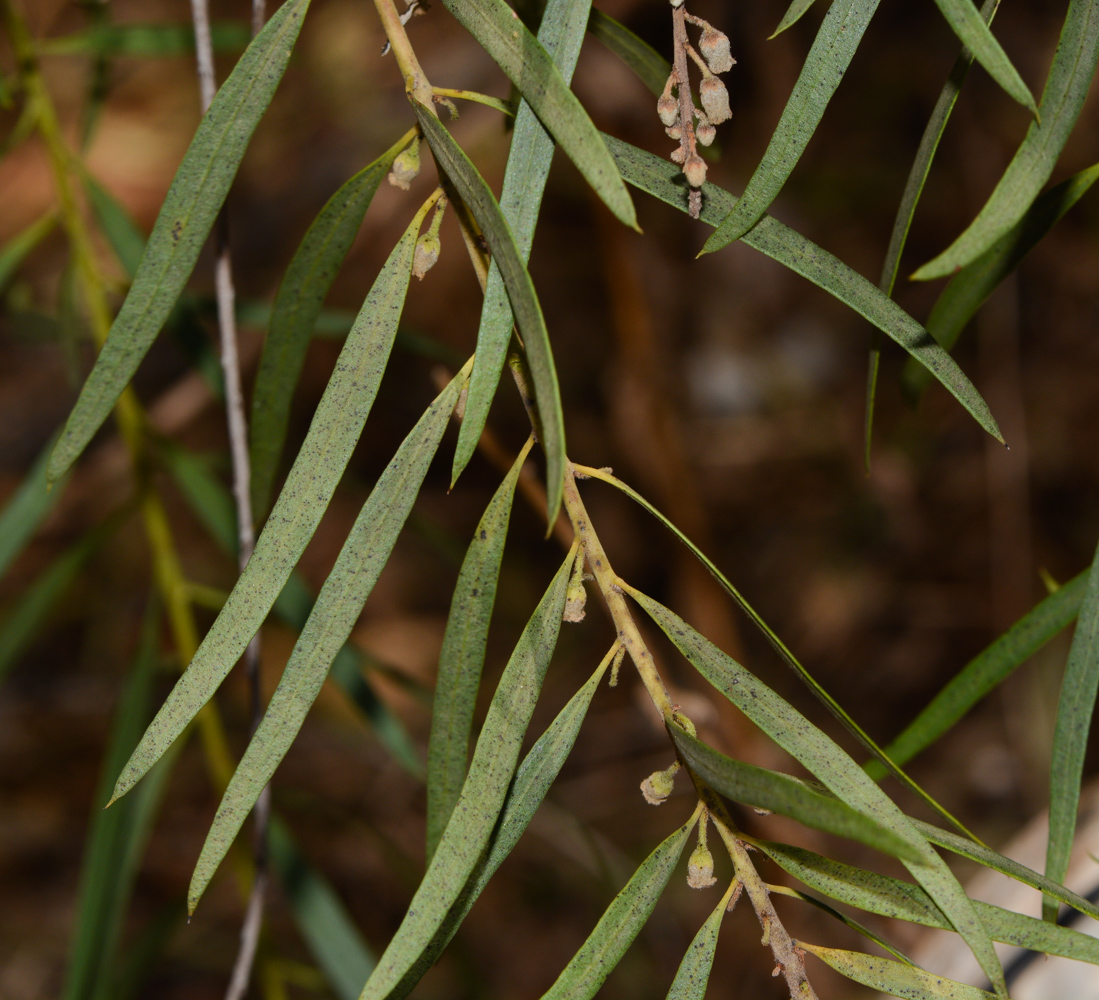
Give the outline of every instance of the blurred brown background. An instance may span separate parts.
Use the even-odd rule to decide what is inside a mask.
[[[938,387],[914,410],[900,399],[901,350],[885,347],[872,471],[860,459],[868,324],[810,284],[741,244],[695,261],[708,229],[637,193],[643,237],[619,228],[595,202],[570,164],[557,158],[530,262],[557,354],[571,459],[614,468],[696,539],[821,681],[876,739],[889,740],[968,659],[1043,595],[1040,569],[1063,582],[1086,566],[1099,533],[1095,200],[1086,197],[996,294],[964,335],[956,357],[990,402],[1012,449],[1004,452]],[[0,996],[32,1000],[58,994],[74,917],[80,861],[112,712],[134,647],[149,584],[148,553],[136,519],[98,554],[0,692]],[[643,803],[637,784],[671,755],[634,675],[624,670],[621,686],[599,691],[577,745],[546,805],[418,997],[536,997],[546,990],[633,868],[691,809],[685,782],[659,811]],[[247,302],[269,302],[303,231],[334,189],[408,129],[412,119],[372,6],[364,0],[313,0],[292,65],[248,153],[229,202],[238,293]],[[958,50],[934,5],[885,3],[774,214],[876,282],[897,201],[922,127]],[[313,862],[329,876],[377,954],[395,929],[422,871],[424,795],[334,692],[326,689],[274,782],[274,801]],[[1062,635],[911,768],[914,776],[994,846],[1045,805],[1051,723],[1068,639]],[[460,556],[500,474],[479,456],[448,495],[452,431],[354,636],[367,651],[429,690]],[[431,396],[437,358],[464,359],[474,347],[480,292],[452,219],[446,220],[442,260],[409,297],[402,328],[436,343],[436,360],[398,348],[355,459],[301,567],[318,587],[372,482]],[[55,232],[7,286],[0,338],[0,497],[12,491],[74,400],[91,352],[61,334],[56,319],[67,246]],[[199,118],[192,59],[180,58],[116,58],[85,162],[147,231]],[[831,732],[836,728],[676,542],[610,487],[590,482],[583,494],[618,573],[681,613]],[[718,131],[722,154],[709,179],[739,191],[762,154],[822,15],[816,8],[778,40],[767,41],[786,4],[690,1],[690,9],[729,33],[738,65],[728,76],[735,118]],[[902,275],[938,252],[977,212],[1026,130],[1026,115],[974,68],[958,103],[914,225]],[[177,910],[217,801],[193,740],[175,773],[142,870],[127,927],[133,933]],[[220,997],[235,950],[242,906],[231,877],[221,874],[189,925],[173,919],[140,996]],[[102,434],[42,532],[0,585],[0,609],[9,608],[47,562],[131,494],[126,464],[112,431]],[[136,386],[162,429],[189,447],[224,456],[223,414],[177,344],[163,337],[141,369]],[[663,997],[684,949],[717,896],[690,890],[678,875],[639,942],[605,986],[604,997]],[[486,671],[491,683],[561,555],[533,511],[516,504]],[[661,154],[670,151],[648,92],[605,48],[588,39],[573,85],[600,128]],[[395,240],[435,181],[430,162],[408,194],[383,183],[328,301],[354,312]],[[433,83],[507,96],[507,82],[439,3],[409,25],[412,40]],[[760,764],[791,766],[653,638],[667,679],[714,744]],[[783,997],[749,907],[743,903],[723,928],[710,996]],[[585,623],[566,626],[530,733],[537,735],[592,669],[612,636],[594,593]],[[1039,94],[1067,4],[1009,0],[995,30],[1033,91]],[[55,198],[42,146],[32,139],[0,159],[0,241],[37,219]],[[228,590],[235,573],[165,481],[161,484],[190,579]],[[508,140],[496,112],[466,103],[452,131],[498,191]],[[90,59],[54,55],[43,66],[73,143],[89,89]],[[612,0],[601,7],[670,56],[670,16],[663,0]],[[291,444],[300,442],[340,344],[317,339],[295,403]],[[85,28],[88,14],[75,4],[22,0],[36,38],[57,38]],[[853,933],[799,903],[778,903],[795,936],[860,948]],[[874,865],[881,860],[787,823],[744,815],[745,828]],[[187,22],[183,0],[118,0],[107,5],[113,22]],[[276,892],[260,955],[310,961]],[[1088,102],[1054,180],[1099,160],[1094,103]],[[489,420],[512,453],[526,435],[525,417],[507,380]],[[381,678],[377,685],[424,747],[430,705]],[[247,737],[246,689],[234,674],[217,697],[239,753]],[[276,624],[266,630],[264,677],[272,690],[294,637]],[[899,282],[898,300],[923,319],[939,289]],[[859,995],[817,964],[809,966],[822,996]],[[213,18],[247,23],[246,4],[214,2]],[[262,331],[242,333],[250,381]],[[190,287],[209,294],[212,264],[204,257]],[[123,276],[104,245],[104,266]],[[908,928],[887,930],[903,946]]]

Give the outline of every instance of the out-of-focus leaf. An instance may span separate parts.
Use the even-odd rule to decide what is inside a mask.
[[[264,621],[325,511],[359,437],[380,383],[410,278],[413,249],[422,215],[418,215],[392,252],[365,301],[355,330],[346,342],[283,489],[248,562],[223,609],[118,779],[114,796],[121,796],[137,781],[210,698]]]
[[[906,763],[946,732],[975,704],[1077,617],[1087,578],[1086,571],[1070,581],[1040,603],[961,670],[884,751],[898,766]],[[866,764],[867,770],[876,781],[885,776],[886,770],[877,760]]]
[[[703,253],[713,252],[742,237],[762,219],[796,165],[822,118],[829,101],[839,85],[880,0],[833,0],[819,30],[765,153],[740,199],[736,201],[705,244]]]
[[[1072,0],[1038,110],[1041,119],[1032,122],[1020,147],[991,196],[974,221],[943,253],[918,269],[912,276],[917,281],[948,276],[975,260],[1021,220],[1050,176],[1086,99],[1099,57],[1099,0]]]
[[[798,946],[815,955],[836,971],[858,983],[876,990],[909,1000],[985,1000],[994,996],[986,991],[947,979],[894,960],[853,952],[827,948],[799,941]]]
[[[442,0],[448,10],[477,40],[519,90],[545,127],[614,215],[627,226],[637,229],[635,210],[625,186],[595,127],[577,98],[572,93],[546,49],[531,33],[504,0]],[[588,6],[585,2],[582,24],[586,24]]]
[[[314,869],[304,862],[289,831],[278,817],[271,817],[268,828],[268,847],[270,859],[297,925],[311,952],[339,1000],[356,1000],[362,985],[374,967],[374,958],[330,883]]]
[[[106,418],[163,325],[191,273],[230,186],[254,130],[270,102],[284,72],[310,0],[288,0],[275,12],[238,62],[202,120],[165,199],[132,286],[51,457],[49,479],[58,479],[76,460]]]
[[[450,179],[483,231],[501,275],[521,334],[532,380],[539,418],[539,440],[546,457],[547,504],[549,531],[556,520],[562,498],[566,456],[563,415],[552,349],[538,297],[513,233],[490,189],[475,167],[432,111],[414,101],[413,105],[422,129],[440,168]]]
[[[488,272],[470,386],[452,466],[452,484],[457,479],[476,450],[500,377],[515,321],[501,265],[494,253]],[[519,256],[524,265],[529,258],[534,232],[554,150],[554,141],[525,99],[519,102],[499,206],[512,232]],[[550,55],[566,84],[571,80],[583,38],[590,0],[548,0],[537,37]]]
[[[790,27],[799,20],[808,10],[812,5],[815,0],[793,0],[781,20],[779,24],[768,40],[772,39]]]
[[[84,183],[91,208],[104,235],[126,272],[131,278],[137,273],[146,245],[146,238],[120,203],[90,174],[84,174]]]
[[[663,841],[646,859],[608,907],[592,932],[548,991],[543,995],[543,1000],[590,1000],[613,970],[648,919],[680,858],[688,837],[696,822],[695,815],[690,820]]]
[[[646,42],[620,23],[597,9],[591,9],[588,25],[588,31],[626,64],[655,96],[660,95],[671,72],[671,64]],[[567,82],[570,75],[562,73]]]
[[[252,505],[258,518],[267,511],[286,436],[292,397],[301,373],[313,329],[338,270],[352,244],[376,190],[398,154],[414,136],[411,130],[369,165],[349,180],[332,196],[310,226],[285,273],[274,302],[253,390],[250,430],[250,454]]]
[[[2,577],[47,516],[64,490],[64,484],[55,484],[52,490],[47,489],[46,469],[53,442],[52,438],[39,456],[21,484],[8,499],[0,512],[0,577]]]
[[[347,639],[388,558],[418,494],[469,372],[462,370],[443,390],[412,429],[375,485],[354,524],[304,626],[265,713],[225,791],[192,876],[188,904],[191,913],[260,794],[291,745],[322,686],[332,661]]]
[[[770,737],[815,775],[837,798],[881,824],[909,844],[922,858],[917,862],[901,859],[966,941],[999,995],[1007,997],[1002,970],[988,934],[977,916],[972,903],[953,874],[908,817],[837,744],[767,686],[668,609],[628,585],[624,588],[633,596],[692,665]]]
[[[464,784],[468,761],[468,748],[502,557],[518,477],[533,442],[530,437],[497,490],[474,532],[455,586],[439,658],[429,741],[427,775],[426,858],[430,862]]]
[[[106,58],[129,57],[144,57],[159,58],[191,54],[195,49],[193,28],[188,24],[142,24],[138,23],[116,24],[105,22],[89,30],[45,41],[40,48],[44,55],[94,55]],[[214,53],[240,52],[247,47],[251,38],[247,24],[235,22],[216,22],[209,26]]]
[[[922,855],[910,843],[873,819],[830,796],[819,793],[807,783],[791,776],[732,759],[690,735],[672,721],[667,727],[678,750],[691,769],[716,790],[737,802],[790,817],[809,827],[856,840],[891,855],[918,861]]]
[[[846,304],[899,344],[931,372],[989,433],[999,440],[1003,439],[986,403],[956,363],[913,318],[871,283],[818,246],[769,216],[764,216],[744,238],[746,244],[793,270]],[[629,183],[687,214],[688,208],[687,192],[678,166],[607,135],[607,142],[623,175]],[[726,215],[737,199],[729,192],[708,183],[703,186],[702,221],[714,226]]]
[[[520,637],[489,706],[463,791],[431,862],[399,928],[362,991],[361,1000],[381,1000],[397,987],[432,943],[486,851],[512,781],[522,742],[558,637],[567,587],[576,553],[575,545],[561,566]]]
[[[57,222],[56,214],[49,212],[12,237],[0,247],[0,289],[3,289],[25,259],[53,229]]]
[[[1050,786],[1049,838],[1047,850],[1046,876],[1061,883],[1067,872],[1075,832],[1085,754],[1099,686],[1099,548],[1087,578],[1079,610],[1077,623],[1063,678],[1053,741]],[[1057,914],[1056,901],[1047,897],[1043,901],[1043,913],[1046,920],[1055,921]]]
[[[716,949],[718,934],[732,891],[730,887],[692,940],[679,966],[675,977],[667,995],[667,1000],[704,1000]]]

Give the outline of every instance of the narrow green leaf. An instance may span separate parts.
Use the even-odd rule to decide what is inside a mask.
[[[548,524],[552,530],[561,504],[566,456],[563,414],[556,371],[548,333],[537,294],[512,230],[487,184],[432,110],[412,101],[422,129],[440,168],[450,179],[482,229],[502,278],[521,334],[532,379],[539,420],[539,439],[546,457]]]
[[[667,1000],[704,1000],[716,949],[719,930],[731,895],[732,887],[726,892],[691,942],[679,966],[675,977],[667,995]]]
[[[959,721],[975,704],[1070,623],[1077,615],[1083,595],[1087,575],[1086,571],[1070,581],[1040,603],[964,667],[884,751],[900,767],[914,757]],[[885,768],[877,761],[867,762],[866,769],[876,781],[885,776]]]
[[[56,480],[72,465],[105,420],[160,330],[189,277],[229,189],[254,130],[270,102],[284,72],[310,0],[288,0],[272,16],[239,61],[202,120],[165,199],[135,279],[53,453],[49,469],[50,480]]]
[[[49,212],[9,239],[0,249],[0,289],[3,289],[26,258],[53,229],[57,222],[54,212]]]
[[[288,829],[278,817],[271,817],[268,829],[268,849],[271,862],[296,923],[311,952],[339,1000],[356,1000],[362,985],[374,967],[374,958],[330,883],[304,861]]]
[[[292,396],[301,373],[313,329],[338,270],[352,244],[376,190],[398,154],[413,137],[410,131],[369,165],[350,179],[332,196],[310,226],[285,273],[274,302],[253,390],[250,429],[250,450],[252,505],[258,518],[267,511],[286,438]]]
[[[766,151],[743,194],[704,245],[703,253],[713,252],[742,237],[760,221],[792,172],[819,124],[832,96],[839,85],[871,19],[877,8],[879,0],[832,0]]]
[[[820,793],[807,783],[795,777],[732,759],[691,736],[673,722],[667,727],[680,754],[695,773],[719,792],[738,802],[793,818],[809,827],[861,842],[891,855],[918,862],[923,853],[913,848],[910,842],[874,820],[831,796]]]
[[[161,58],[188,54],[195,49],[193,28],[188,24],[120,24],[102,23],[88,30],[48,40],[41,45],[42,54],[57,55],[94,55],[102,58],[135,57]],[[248,46],[251,36],[247,25],[237,22],[213,22],[211,26],[211,41],[215,54],[242,51]]]
[[[493,875],[518,842],[570,753],[595,691],[613,656],[613,648],[586,683],[569,701],[522,761],[510,786],[502,813],[492,833],[487,852],[478,863],[458,898],[429,944],[400,982],[388,995],[390,1000],[403,1000],[439,957]]]
[[[326,678],[331,663],[348,638],[412,508],[469,372],[462,370],[428,408],[405,439],[366,500],[308,617],[265,713],[225,791],[192,876],[188,905],[191,913],[262,790],[289,749]]]
[[[936,0],[937,5],[957,37],[1002,89],[1017,102],[1037,116],[1038,110],[1033,96],[997,40],[992,34],[987,23],[974,5],[973,0]]]
[[[454,457],[451,482],[455,482],[476,450],[500,377],[515,321],[500,264],[494,253],[489,269],[468,396]],[[533,237],[554,150],[554,141],[525,99],[521,100],[517,111],[499,205],[500,210],[510,226],[520,258],[524,264],[529,260]],[[590,10],[590,0],[548,0],[537,37],[550,56],[566,84],[571,81],[584,35],[586,12]]]
[[[478,863],[482,860],[514,776],[522,741],[558,637],[567,587],[575,557],[575,546],[566,557],[523,632],[504,671],[488,711],[459,802],[402,923],[362,991],[361,1000],[380,1000],[398,986],[432,943]]]
[[[752,839],[752,843],[789,874],[819,892],[841,902],[878,915],[940,929],[953,930],[949,922],[925,892],[916,885],[837,862],[800,848]],[[978,901],[975,906],[992,939],[1016,946],[1099,965],[1099,939],[1071,929]]]
[[[146,238],[123,207],[92,175],[85,173],[84,184],[90,205],[97,221],[113,251],[126,272],[131,278],[137,273],[146,245]]]
[[[1002,436],[984,400],[956,363],[910,315],[873,285],[823,249],[769,216],[764,216],[744,238],[746,244],[803,276],[847,305],[899,344],[931,372],[991,435],[1002,441]],[[688,213],[687,194],[678,166],[607,135],[607,142],[623,175],[629,183],[684,212]],[[708,183],[703,186],[702,221],[716,226],[735,203],[735,197],[725,190]]]
[[[916,280],[928,280],[947,276],[975,260],[1021,220],[1048,179],[1083,107],[1099,58],[1099,0],[1072,0],[1038,110],[1040,119],[1031,123],[1024,140],[994,191],[974,221],[943,253],[917,270],[912,277]]]
[[[965,940],[1000,995],[1006,996],[1002,970],[987,933],[958,881],[919,831],[897,806],[836,743],[773,691],[666,608],[629,586],[625,587],[690,662],[713,685],[748,716],[761,729],[819,779],[841,801],[889,829],[920,854],[920,862],[901,860],[934,900]]]
[[[893,960],[859,953],[828,948],[799,941],[798,946],[813,954],[842,975],[865,986],[908,1000],[982,1000],[995,996],[986,991],[950,980]]]
[[[626,64],[655,96],[660,95],[671,72],[671,64],[646,42],[619,22],[597,9],[591,9],[588,25],[588,31]],[[563,73],[567,81],[570,77]]]
[[[468,748],[502,557],[518,477],[533,442],[529,437],[477,526],[465,556],[454,590],[439,658],[428,750],[426,828],[426,858],[430,862],[464,784],[468,762]]]
[[[220,614],[119,777],[114,797],[122,796],[138,780],[209,699],[264,621],[325,511],[354,448],[371,407],[386,364],[410,278],[413,250],[421,218],[419,214],[392,252],[365,301],[352,334],[348,337],[310,426],[307,436],[251,557]]]
[[[663,841],[646,859],[608,907],[593,931],[551,987],[543,996],[543,1000],[590,1000],[613,970],[648,919],[678,862],[689,835],[698,818],[695,814],[690,820]]]
[[[1092,186],[1099,177],[1099,164],[1082,171],[1039,196],[1023,218],[979,257],[956,274],[942,291],[928,318],[927,331],[948,351],[953,348],[963,330],[987,298],[1065,214]],[[915,399],[927,387],[926,373],[910,364],[904,371],[904,385],[909,395]]]
[[[1063,678],[1053,741],[1050,784],[1049,840],[1047,849],[1046,876],[1061,883],[1067,873],[1075,831],[1084,761],[1099,684],[1099,548],[1087,577],[1078,619]],[[1047,920],[1056,920],[1056,902],[1047,897],[1043,902],[1043,913]]]
[[[543,124],[613,214],[626,225],[637,230],[636,214],[628,193],[597,131],[579,101],[572,93],[550,55],[503,0],[443,0],[444,6],[472,34],[518,89]],[[584,24],[587,17],[585,2]]]
[[[4,575],[53,508],[64,489],[63,484],[55,484],[52,490],[48,489],[46,479],[46,468],[53,442],[51,438],[22,482],[8,499],[0,512],[0,578]]]
[[[799,20],[808,10],[812,5],[815,0],[793,0],[777,27],[768,40],[772,39],[790,27]]]

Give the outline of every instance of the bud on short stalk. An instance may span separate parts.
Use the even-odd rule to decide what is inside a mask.
[[[707,888],[715,884],[716,879],[713,873],[714,865],[712,854],[706,845],[700,842],[691,855],[688,864],[688,886],[699,889]]]
[[[696,130],[696,137],[699,143],[707,147],[711,145],[716,135],[716,130],[713,125],[707,122],[699,125]]]
[[[674,778],[680,767],[678,760],[665,770],[653,772],[641,783],[641,790],[646,801],[652,805],[661,805],[670,795],[674,786]]]
[[[715,76],[709,76],[702,80],[700,87],[700,96],[703,108],[710,122],[715,125],[728,120],[732,115],[729,104],[729,97],[728,92],[723,82]]]
[[[668,77],[664,90],[659,99],[657,106],[658,114],[665,127],[672,127],[679,118],[679,108],[678,101],[673,97],[671,92],[675,82],[675,73]]]
[[[707,168],[705,162],[696,153],[687,158],[683,165],[683,172],[689,184],[692,188],[699,188],[705,183],[707,172]]]
[[[715,73],[724,73],[731,69],[735,62],[731,55],[729,38],[724,34],[708,24],[700,37],[699,48],[711,71]]]
[[[412,181],[420,173],[420,137],[418,136],[394,159],[388,179],[391,184],[403,190],[408,190]]]

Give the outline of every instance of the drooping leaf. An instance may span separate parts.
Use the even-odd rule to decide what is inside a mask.
[[[126,272],[131,278],[137,273],[146,244],[146,238],[120,203],[90,174],[84,174],[84,184],[93,213],[109,244]]]
[[[194,51],[194,32],[190,24],[174,24],[136,23],[116,24],[104,22],[85,31],[47,40],[40,47],[44,55],[95,55],[103,58],[134,57],[161,58],[188,54]],[[215,22],[210,25],[211,41],[215,54],[242,51],[248,46],[251,36],[247,25],[237,22]]]
[[[475,530],[456,582],[439,657],[428,749],[426,825],[426,858],[430,862],[464,784],[468,762],[468,748],[502,557],[518,477],[533,442],[530,437],[497,490]]]
[[[345,343],[302,446],[251,557],[220,614],[119,777],[114,796],[121,796],[138,780],[210,698],[264,621],[325,511],[357,441],[371,407],[386,364],[410,278],[413,249],[422,215],[418,215],[392,252],[365,301],[354,330]]]
[[[397,987],[427,950],[461,894],[471,874],[483,858],[513,778],[522,743],[559,632],[567,587],[575,557],[575,546],[566,557],[523,632],[504,671],[486,716],[462,794],[424,877],[399,928],[362,991],[361,1000],[381,1000]]]
[[[671,72],[671,64],[646,42],[623,25],[600,10],[592,8],[588,24],[588,31],[626,64],[655,96],[660,95]],[[567,82],[571,76],[562,72]]]
[[[300,634],[274,694],[224,794],[192,876],[188,904],[191,913],[251,809],[291,745],[326,678],[331,663],[348,638],[412,508],[469,372],[462,370],[420,417],[375,485],[354,524]]]
[[[26,258],[54,228],[57,223],[56,214],[49,212],[6,241],[0,248],[0,289],[3,289]]]
[[[374,967],[374,958],[330,883],[304,861],[288,829],[278,817],[271,817],[268,828],[268,849],[271,862],[296,923],[311,952],[339,1000],[356,1000],[362,985]]]
[[[1085,571],[1045,599],[964,667],[884,751],[898,765],[903,765],[936,740],[966,714],[975,704],[1063,629],[1077,616],[1088,575]],[[885,769],[877,760],[866,764],[867,771],[877,780],[885,776]]]
[[[765,153],[741,197],[729,210],[703,248],[704,253],[713,252],[742,237],[760,221],[792,172],[814,133],[853,56],[878,5],[879,0],[833,0],[819,30]]]
[[[815,955],[836,971],[858,983],[891,995],[912,1000],[985,1000],[994,996],[986,991],[950,980],[894,960],[859,953],[828,948],[799,941],[798,946]]]
[[[991,435],[1002,441],[1002,436],[985,402],[970,381],[953,360],[913,318],[868,281],[821,248],[769,216],[764,216],[742,241],[801,275],[850,307],[899,344],[931,372]],[[681,211],[688,213],[687,193],[678,166],[607,135],[607,142],[623,175],[628,182]],[[702,221],[715,226],[734,204],[735,196],[708,182],[703,186]]]
[[[808,10],[812,5],[815,0],[792,0],[786,12],[783,16],[779,24],[768,40],[772,39],[790,27],[799,20]]]
[[[432,111],[414,101],[413,105],[422,130],[441,169],[450,179],[483,231],[501,275],[522,337],[533,384],[539,419],[539,440],[546,456],[548,525],[554,525],[561,503],[566,458],[563,415],[555,366],[547,329],[535,288],[509,225],[486,182]]]
[[[487,278],[470,387],[452,466],[452,483],[456,480],[476,450],[500,377],[515,321],[500,263],[494,253]],[[533,237],[554,149],[554,141],[525,99],[519,102],[499,205],[512,232],[520,259],[525,264],[529,259]],[[566,84],[571,80],[584,35],[586,14],[590,9],[590,0],[548,0],[537,37],[550,56]]]
[[[519,90],[545,127],[614,215],[627,226],[637,229],[636,215],[628,193],[597,131],[578,100],[572,93],[550,55],[503,0],[442,0],[448,10],[477,40]],[[586,3],[582,23],[587,24]]]
[[[690,820],[663,841],[646,859],[608,907],[592,932],[551,987],[543,996],[542,1000],[590,1000],[613,970],[648,919],[679,860],[688,837],[696,822],[695,815]]]
[[[250,454],[252,505],[258,518],[267,511],[286,436],[292,396],[299,379],[314,326],[339,267],[352,244],[376,190],[398,154],[412,138],[411,130],[369,165],[352,177],[332,196],[310,226],[285,273],[274,302],[253,390],[250,427]]]
[[[8,499],[0,512],[0,579],[4,575],[53,508],[65,488],[62,484],[55,484],[52,490],[48,489],[46,479],[46,467],[53,444],[52,438],[40,454],[22,482]]]
[[[938,7],[958,38],[973,56],[1008,95],[1037,116],[1038,111],[1033,96],[997,40],[992,34],[987,23],[974,5],[973,0],[936,0]]]
[[[1021,220],[1050,176],[1086,99],[1099,57],[1099,0],[1071,0],[1058,45],[1038,110],[1041,119],[1032,122],[1020,147],[992,194],[974,221],[944,252],[917,270],[912,277],[916,280],[928,280],[947,276],[975,260]]]
[[[731,886],[694,937],[681,962],[667,996],[667,1000],[704,1000],[716,949],[718,934],[732,891]]]
[[[1099,683],[1099,548],[1087,578],[1079,610],[1077,623],[1063,678],[1054,733],[1051,764],[1049,830],[1046,866],[1046,876],[1061,883],[1067,873],[1075,833],[1083,767]],[[1053,922],[1057,914],[1056,900],[1043,899],[1043,915]]]
[[[218,93],[199,126],[166,197],[130,291],[76,403],[50,461],[49,478],[55,481],[72,465],[105,420],[164,323],[188,279],[225,198],[253,132],[269,104],[286,67],[310,0],[286,0],[250,45]]]
[[[1002,970],[987,933],[960,884],[920,832],[897,806],[836,743],[774,692],[671,611],[627,585],[626,589],[672,641],[692,666],[778,744],[810,771],[841,801],[878,822],[909,844],[921,856],[918,862],[901,859],[970,946],[982,968],[1000,995],[1007,997]]]
[[[753,808],[760,808],[793,818],[809,827],[856,840],[892,855],[918,861],[922,856],[910,843],[873,819],[830,796],[819,793],[812,786],[797,778],[730,758],[692,736],[673,722],[667,727],[679,752],[694,772],[721,794]]]

